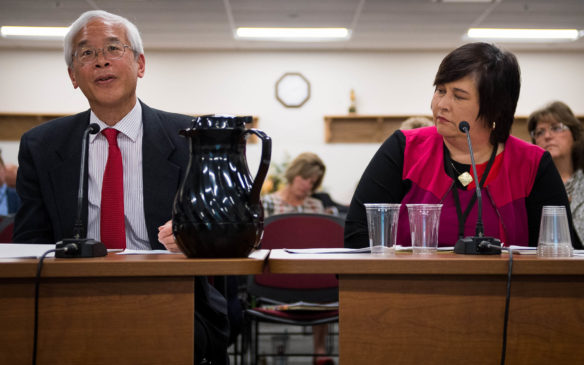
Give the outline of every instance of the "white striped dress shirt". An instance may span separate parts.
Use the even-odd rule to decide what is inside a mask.
[[[126,235],[126,249],[151,250],[145,221],[142,170],[142,149],[143,129],[141,104],[137,101],[135,107],[113,127],[120,132],[117,139],[122,156],[123,170],[124,208]],[[89,143],[88,166],[88,238],[100,240],[100,212],[103,177],[108,156],[108,141],[101,132],[90,136]],[[102,130],[110,126],[99,120],[92,110],[90,117],[90,123],[97,123]]]

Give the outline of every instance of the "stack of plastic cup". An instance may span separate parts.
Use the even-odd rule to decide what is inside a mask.
[[[573,255],[573,251],[567,214],[565,206],[543,206],[542,212],[537,252],[538,257],[569,257]]]

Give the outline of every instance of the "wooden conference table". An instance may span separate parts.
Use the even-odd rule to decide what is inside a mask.
[[[276,273],[338,273],[340,308],[340,360],[342,364],[499,364],[501,349],[508,256],[465,256],[448,253],[419,257],[406,253],[383,259],[366,254],[289,254],[280,249],[269,252],[269,271]],[[258,251],[250,259],[188,259],[180,255],[118,255],[89,259],[46,259],[40,293],[38,364],[193,364],[193,347],[194,275],[234,275],[261,273],[268,251]],[[580,364],[584,358],[584,258],[542,260],[532,256],[514,255],[507,351],[507,364]],[[0,364],[31,364],[33,342],[34,280],[38,259],[0,259]]]
[[[261,273],[268,250],[254,252],[252,258],[236,259],[188,259],[182,255],[109,255],[105,257],[84,259],[45,259],[40,289],[37,364],[194,364],[194,275],[240,275]],[[32,364],[34,311],[34,282],[38,259],[0,259],[0,364]]]
[[[269,258],[269,271],[275,273],[339,273],[339,303],[340,307],[339,336],[340,363],[345,364],[499,364],[501,356],[508,260],[508,255],[492,256],[473,256],[444,253],[428,256],[414,256],[410,253],[399,253],[392,257],[382,258],[364,254],[290,254],[281,250],[271,250]],[[540,259],[531,255],[514,255],[506,359],[506,364],[575,364],[584,362],[584,258]]]

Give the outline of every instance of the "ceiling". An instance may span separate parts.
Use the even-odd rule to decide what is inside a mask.
[[[465,42],[463,36],[469,27],[566,28],[584,29],[584,0],[493,0],[488,2],[466,1],[462,3],[450,3],[446,0],[0,0],[0,25],[69,26],[84,10],[101,9],[127,17],[137,25],[141,32],[146,50],[163,49],[188,50],[256,50],[271,49],[326,50],[373,50],[377,51],[400,50],[437,50],[452,49]],[[353,30],[352,38],[348,41],[310,43],[243,41],[233,39],[233,29],[241,26],[292,27],[347,27]],[[504,47],[514,50],[565,50],[584,51],[584,37],[574,42],[548,43],[508,44]],[[61,48],[59,41],[43,42],[0,38],[0,48],[24,48],[28,47]]]

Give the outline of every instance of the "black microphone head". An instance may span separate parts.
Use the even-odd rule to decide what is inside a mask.
[[[88,126],[89,132],[91,134],[95,134],[99,132],[100,130],[100,128],[98,124],[97,123],[93,123]]]
[[[470,130],[470,126],[468,122],[466,121],[461,121],[459,124],[459,130],[464,133],[468,132]]]

